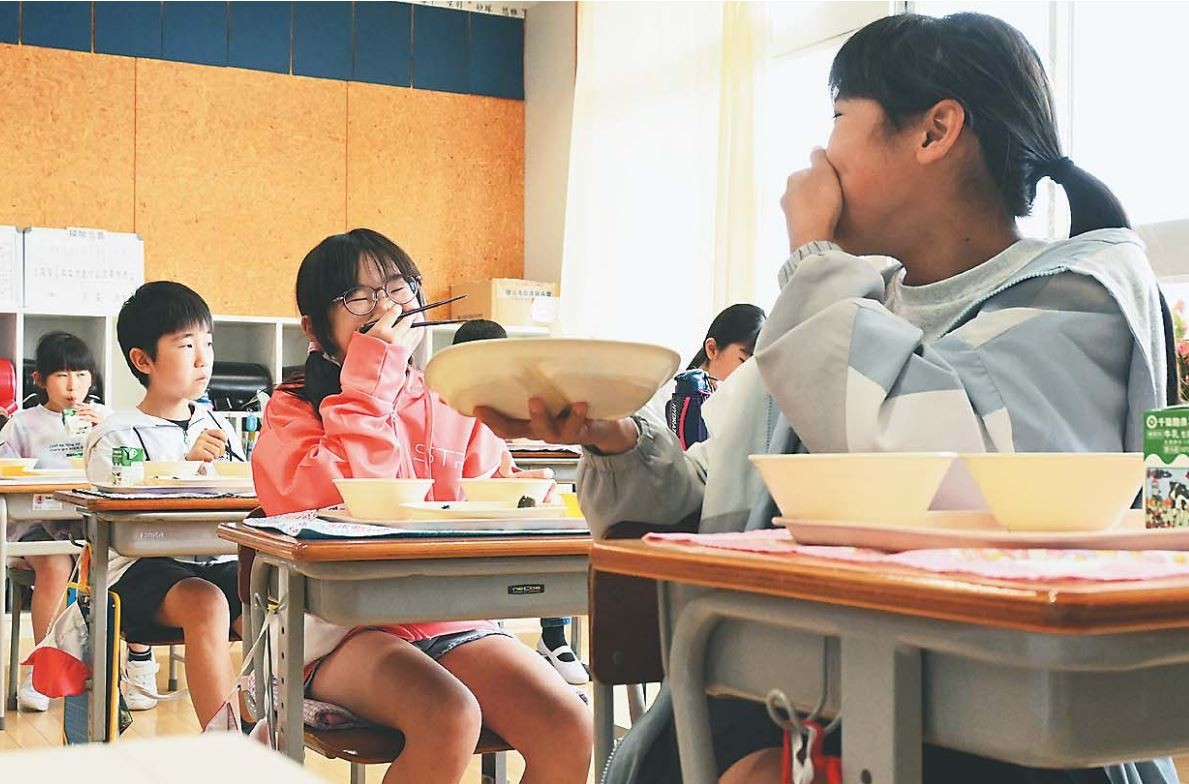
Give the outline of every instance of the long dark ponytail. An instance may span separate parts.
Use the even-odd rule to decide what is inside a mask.
[[[896,129],[946,98],[958,101],[966,112],[966,122],[979,141],[983,161],[998,190],[1005,211],[1019,218],[1030,213],[1039,180],[1046,175],[1063,186],[1068,196],[1072,215],[1071,237],[1095,229],[1129,227],[1128,219],[1119,201],[1102,182],[1072,163],[1061,151],[1050,84],[1038,54],[1020,31],[1000,19],[980,13],[960,13],[940,18],[911,14],[884,17],[862,28],[843,45],[831,66],[830,87],[836,98],[868,98],[879,103]]]
[[[358,284],[360,264],[375,264],[383,279],[398,274],[411,282],[420,280],[420,272],[408,254],[387,237],[371,229],[357,228],[345,233],[328,236],[307,254],[299,267],[296,286],[296,298],[299,312],[307,318],[315,340],[304,366],[304,370],[284,383],[279,390],[302,397],[311,403],[317,413],[325,397],[341,392],[341,366],[330,357],[340,356],[345,347],[335,345],[332,334],[330,316],[334,299]]]
[[[1061,152],[1051,88],[1039,55],[1020,31],[996,17],[975,13],[960,13],[940,18],[911,14],[888,16],[861,28],[843,45],[832,64],[829,83],[835,98],[865,98],[878,102],[895,129],[947,98],[960,102],[966,114],[966,123],[979,141],[983,161],[999,193],[1004,210],[1013,217],[1029,215],[1040,178],[1048,177],[1063,187],[1070,206],[1070,237],[1104,228],[1131,228],[1122,204],[1103,182],[1078,166]],[[1171,316],[1161,294],[1168,371],[1167,390],[1170,404],[1179,398]]]
[[[765,312],[759,307],[749,304],[736,304],[728,307],[718,314],[712,322],[700,347],[687,369],[698,369],[708,362],[708,355],[706,351],[706,342],[713,338],[720,351],[733,344],[743,344],[749,353],[754,353],[755,343],[766,317]]]

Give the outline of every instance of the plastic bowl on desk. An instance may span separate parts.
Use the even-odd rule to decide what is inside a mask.
[[[425,501],[434,483],[433,479],[405,479],[346,478],[333,480],[351,516],[358,519],[388,521],[406,518],[408,513],[402,508],[403,504]]]
[[[550,479],[489,478],[487,479],[462,479],[460,484],[463,495],[467,501],[480,502],[506,502],[515,503],[525,497],[532,498],[538,505],[543,504],[548,493],[554,482]]]
[[[24,475],[29,470],[34,468],[38,462],[38,458],[8,458],[4,459],[0,459],[0,476],[6,476],[11,477]]]
[[[223,460],[218,460],[210,464],[215,475],[222,478],[229,478],[252,479],[252,471],[250,462]]]
[[[1100,531],[1114,526],[1131,506],[1141,489],[1145,473],[1142,455],[1134,453],[996,453],[963,455],[962,460],[980,489],[989,509],[1001,525],[1011,531]]]
[[[912,525],[924,518],[943,479],[957,457],[956,453],[848,453],[840,454],[753,455],[749,458],[759,471],[783,517],[804,520],[833,521],[857,521],[893,525]]]

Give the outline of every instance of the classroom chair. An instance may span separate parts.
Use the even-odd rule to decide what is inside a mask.
[[[403,733],[386,728],[375,727],[366,729],[314,730],[307,727],[304,731],[304,745],[330,759],[342,759],[350,764],[350,784],[363,784],[366,780],[366,765],[391,764],[403,751],[405,740]],[[507,784],[506,752],[512,750],[505,740],[483,727],[474,752],[482,757],[481,784]],[[251,570],[256,555],[255,551],[241,546],[239,550],[239,595],[246,613],[251,606]],[[265,517],[262,509],[258,508],[249,513],[248,518]]]
[[[24,607],[26,593],[31,596],[35,580],[35,572],[30,568],[19,568],[8,568],[9,612],[10,647],[8,666],[8,682],[6,686],[6,699],[7,709],[11,711],[17,710],[17,693],[20,676],[20,659],[19,648],[21,636],[20,627],[20,617]]]

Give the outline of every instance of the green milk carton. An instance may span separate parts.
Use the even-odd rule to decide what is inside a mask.
[[[144,473],[146,454],[146,449],[138,447],[119,446],[113,447],[112,460],[112,471],[109,483],[114,486],[134,486],[143,484],[145,477]]]
[[[1145,418],[1144,452],[1146,471],[1144,490],[1145,520],[1147,528],[1189,527],[1189,405],[1149,411]]]

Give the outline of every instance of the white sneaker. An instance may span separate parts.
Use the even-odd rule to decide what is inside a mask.
[[[545,658],[562,676],[571,685],[583,685],[589,682],[589,676],[585,667],[568,644],[564,644],[556,649],[549,649],[543,638],[538,641],[537,652]]]
[[[128,660],[123,675],[125,681],[122,685],[122,691],[125,702],[129,710],[136,711],[143,711],[150,710],[156,707],[158,700],[149,694],[156,694],[158,689],[156,678],[159,667],[156,661],[141,662]]]
[[[37,691],[32,682],[32,676],[30,673],[19,686],[18,693],[18,702],[21,709],[32,712],[43,712],[47,711],[50,705],[50,698]]]

